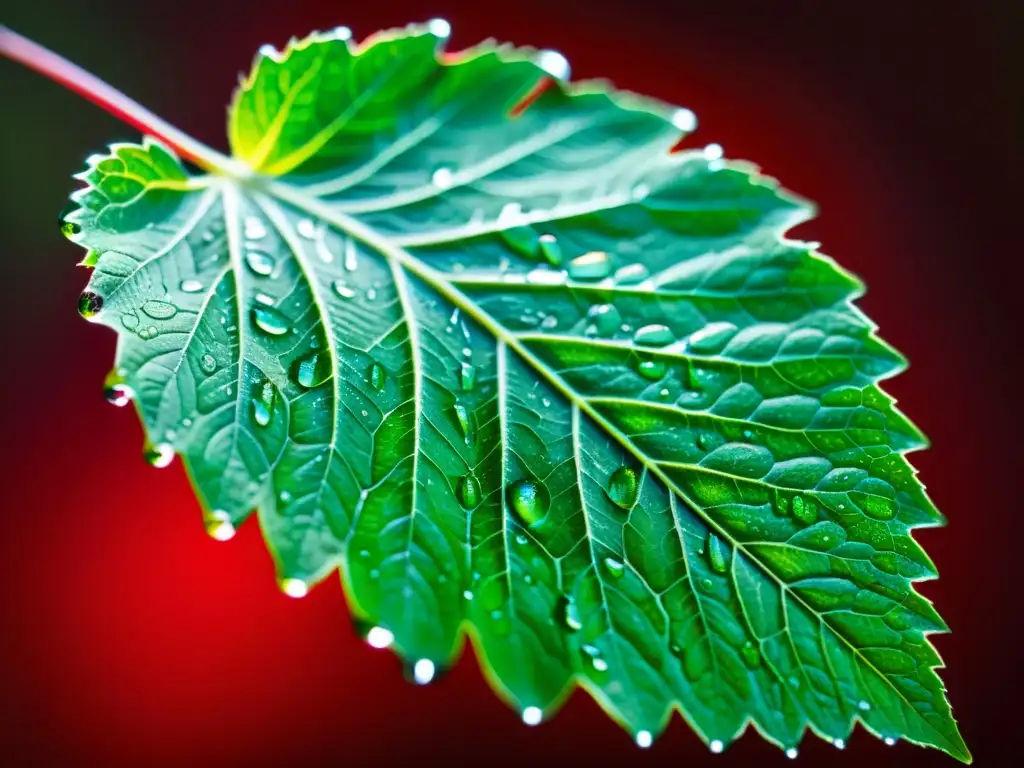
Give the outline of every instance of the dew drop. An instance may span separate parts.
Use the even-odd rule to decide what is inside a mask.
[[[278,495],[278,498],[282,506],[286,506],[292,501],[292,496],[290,492],[286,490],[282,490]]]
[[[446,189],[452,186],[453,182],[453,173],[451,169],[443,166],[436,169],[431,176],[431,180],[434,186],[440,189]]]
[[[860,700],[857,705],[858,709],[865,712],[870,711],[872,708],[869,702],[865,700]]]
[[[703,151],[704,158],[710,162],[720,160],[724,155],[723,147],[720,144],[714,143],[706,146]]]
[[[344,255],[343,260],[344,266],[347,271],[353,271],[356,269],[358,261],[358,256],[355,241],[351,238],[345,239],[344,250]]]
[[[81,316],[86,319],[91,319],[98,315],[102,308],[104,303],[103,297],[96,293],[89,291],[85,291],[80,296],[78,302],[78,311]]]
[[[463,436],[466,445],[472,445],[474,441],[475,435],[473,416],[463,403],[456,403],[454,409],[459,428]]]
[[[724,743],[720,740],[715,739],[711,741],[709,745],[710,751],[713,753],[718,754],[722,752],[724,748]]]
[[[315,224],[310,218],[303,218],[298,221],[296,227],[298,234],[303,237],[309,239],[314,239],[317,233]]]
[[[836,748],[841,750],[845,748],[845,742],[842,738],[837,738],[833,740],[833,744]]]
[[[209,354],[204,354],[200,359],[200,367],[203,372],[207,374],[212,374],[217,368],[217,364],[215,358]]]
[[[112,371],[107,377],[104,383],[104,396],[107,401],[117,407],[123,407],[129,404],[133,398],[135,393],[131,387],[124,383],[116,371]]]
[[[206,532],[213,538],[218,541],[227,541],[234,537],[236,530],[227,512],[220,510],[215,510],[210,513],[209,519],[206,522]]]
[[[787,758],[791,759],[795,759],[798,755],[798,749],[791,747],[785,750],[785,754]]]
[[[142,306],[142,311],[150,317],[156,320],[164,320],[169,319],[177,313],[177,307],[168,302],[159,300],[148,300]]]
[[[276,397],[274,386],[270,381],[266,381],[260,388],[258,397],[254,397],[252,401],[253,419],[258,426],[267,426],[270,422],[273,416]]]
[[[451,25],[446,19],[440,18],[434,18],[427,22],[427,30],[433,35],[440,38],[448,38],[451,33]]]
[[[385,370],[380,364],[375,362],[369,367],[368,374],[368,379],[370,384],[377,392],[381,392],[384,388],[387,376]]]
[[[423,685],[429,684],[434,679],[436,672],[436,667],[433,661],[426,659],[418,659],[413,666],[413,678],[416,684]]]
[[[800,522],[805,525],[809,525],[817,519],[817,511],[816,506],[813,501],[806,500],[797,495],[793,497],[791,507],[793,516]]]
[[[885,737],[883,740],[886,745],[889,746],[893,746],[896,744],[897,740],[893,737]]]
[[[706,591],[710,591],[713,587],[713,582],[707,578],[703,578],[700,582],[700,586]]]
[[[391,631],[381,626],[374,626],[367,632],[366,639],[367,643],[372,647],[378,649],[388,648],[394,642],[394,636]]]
[[[531,258],[535,258],[539,247],[539,240],[535,231],[530,226],[513,226],[501,231],[499,235],[506,245],[517,254]]]
[[[758,647],[748,640],[740,649],[741,655],[746,665],[750,668],[755,668],[760,665],[761,657]]]
[[[571,597],[562,596],[558,602],[556,616],[567,629],[571,632],[579,631],[583,627],[575,601]]]
[[[614,276],[615,282],[621,285],[633,285],[641,282],[649,277],[648,269],[643,264],[635,263],[620,268],[616,271]]]
[[[203,285],[200,281],[193,279],[186,279],[181,282],[179,287],[182,292],[187,293],[196,293],[203,290]]]
[[[144,458],[150,465],[156,468],[164,468],[170,465],[173,460],[175,454],[173,446],[167,443],[157,443],[159,444],[148,445],[144,450]]]
[[[709,533],[707,537],[706,544],[709,561],[713,570],[719,573],[724,573],[727,569],[728,557],[728,553],[721,541],[715,534]]]
[[[598,280],[608,276],[611,271],[611,261],[607,253],[602,251],[592,251],[571,260],[568,265],[569,276],[577,280]]]
[[[522,722],[528,726],[535,726],[541,723],[543,718],[543,712],[539,707],[533,706],[528,706],[522,710]]]
[[[287,318],[279,311],[257,297],[257,303],[252,307],[251,316],[254,325],[263,332],[273,336],[282,336],[289,333],[291,329]]]
[[[325,354],[313,353],[295,361],[292,367],[292,373],[295,380],[300,386],[308,389],[319,385],[328,380],[331,376],[330,358]]]
[[[465,509],[470,510],[479,505],[481,498],[481,491],[479,483],[473,474],[469,473],[462,476],[458,482],[456,491],[459,502]]]
[[[565,80],[569,78],[570,72],[570,66],[568,61],[564,55],[557,51],[553,50],[542,50],[537,55],[536,62],[539,67],[552,77],[558,80]]]
[[[654,381],[660,380],[665,375],[667,368],[665,362],[658,360],[644,360],[638,366],[638,372],[645,378]]]
[[[565,283],[566,279],[566,275],[564,271],[552,269],[546,267],[540,268],[540,267],[530,271],[526,276],[526,281],[531,284],[536,285],[561,285]]]
[[[72,239],[81,232],[81,227],[78,223],[66,220],[62,220],[60,224],[60,228],[63,235],[70,240]]]
[[[691,132],[696,129],[697,121],[695,113],[689,109],[685,108],[679,108],[672,114],[671,121],[676,128],[682,131]]]
[[[642,327],[636,330],[633,337],[634,343],[647,346],[663,346],[671,343],[676,339],[671,331],[667,326],[660,324],[650,324]]]
[[[460,367],[460,384],[462,391],[467,392],[472,391],[475,385],[475,369],[472,363],[462,361]]]
[[[463,592],[463,597],[468,601],[469,601],[473,600],[474,596],[472,591],[468,589]]]
[[[261,219],[255,216],[247,216],[244,221],[244,237],[249,240],[259,240],[263,238],[267,235],[267,231]]]
[[[607,493],[610,499],[619,507],[628,510],[632,508],[636,501],[639,490],[639,485],[637,473],[632,467],[622,466],[614,471],[609,478]]]
[[[616,579],[621,578],[625,572],[625,566],[621,561],[607,556],[603,561],[604,566],[609,575]]]
[[[622,319],[618,309],[612,304],[604,303],[606,304],[598,304],[590,307],[587,313],[587,319],[593,325],[595,333],[602,336],[613,335],[621,324]]]
[[[276,265],[275,259],[267,253],[257,250],[248,250],[245,254],[245,261],[250,270],[256,275],[265,277],[271,275]]]
[[[341,298],[346,299],[350,299],[355,297],[356,293],[343,279],[337,279],[332,283],[334,292]]]
[[[138,328],[139,322],[139,318],[137,314],[133,312],[126,312],[121,315],[121,323],[128,331],[134,331]]]
[[[653,737],[650,731],[642,730],[636,733],[635,740],[637,746],[643,749],[651,747],[653,743]]]
[[[555,267],[560,267],[563,263],[563,255],[560,243],[554,235],[550,234],[544,234],[539,237],[538,243],[540,248],[541,254],[549,264]]]
[[[520,479],[509,486],[508,491],[509,502],[513,509],[522,521],[529,526],[534,525],[541,521],[547,513],[550,500],[547,489],[543,484],[527,479]]]
[[[285,578],[280,583],[280,589],[288,596],[294,598],[302,598],[308,594],[308,587],[306,583],[300,579],[290,578]]]

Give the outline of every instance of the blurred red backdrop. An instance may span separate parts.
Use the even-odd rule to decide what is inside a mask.
[[[79,62],[203,140],[223,148],[223,109],[236,79],[260,44],[346,23],[361,37],[381,28],[443,15],[454,24],[453,49],[490,37],[564,51],[578,77],[598,77],[696,110],[701,125],[692,143],[720,142],[729,156],[753,160],[791,189],[820,203],[821,216],[798,231],[871,285],[861,305],[914,366],[887,386],[936,446],[913,458],[951,527],[917,534],[944,574],[940,581],[921,585],[954,630],[934,639],[950,668],[942,672],[966,739],[977,756],[993,758],[1011,732],[1009,694],[1016,672],[1011,544],[1020,528],[1010,485],[1019,470],[1019,423],[1007,361],[1021,324],[1009,314],[1017,266],[1010,179],[1020,166],[1012,139],[1021,135],[1020,115],[1009,102],[1014,10],[996,3],[795,2],[646,3],[634,0],[493,3],[385,0],[356,6],[336,2],[251,0],[233,11],[226,4],[181,0],[157,9],[146,3],[36,0],[5,11],[6,23]],[[677,765],[713,757],[678,718],[654,748],[643,753],[580,692],[554,720],[530,730],[489,692],[470,653],[437,685],[409,686],[391,652],[370,650],[351,629],[336,578],[297,602],[280,595],[254,519],[228,544],[209,539],[180,465],[158,472],[140,460],[141,430],[132,413],[107,407],[100,386],[113,357],[114,337],[79,320],[74,302],[87,276],[73,266],[81,254],[58,235],[56,216],[86,155],[135,132],[54,85],[5,61],[2,66],[4,204],[2,212],[3,402],[0,657],[0,758],[6,762],[137,764],[389,764],[399,760]],[[858,731],[844,753],[810,736],[800,748],[806,764],[949,765],[948,758],[904,744],[891,748]],[[714,764],[782,763],[784,756],[750,732]]]

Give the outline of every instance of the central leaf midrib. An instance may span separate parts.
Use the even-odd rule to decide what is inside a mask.
[[[431,285],[456,306],[468,313],[496,339],[513,349],[571,403],[576,405],[635,457],[670,490],[681,498],[710,528],[743,553],[776,583],[778,587],[814,616],[845,644],[863,665],[875,673],[921,721],[956,751],[961,751],[946,736],[921,714],[898,688],[873,664],[860,651],[855,645],[809,605],[769,568],[750,552],[724,528],[710,517],[654,463],[633,445],[632,441],[581,397],[556,374],[498,322],[434,269],[358,220],[333,210],[320,200],[310,199],[298,189],[272,179],[264,178],[256,181],[272,194],[329,223],[350,237],[354,237],[391,260],[395,261]]]

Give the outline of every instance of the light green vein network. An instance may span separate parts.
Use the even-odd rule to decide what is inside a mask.
[[[79,309],[120,334],[108,391],[116,403],[134,402],[147,429],[150,460],[161,466],[180,454],[196,489],[210,534],[225,540],[255,508],[284,590],[296,597],[338,568],[351,608],[373,645],[393,645],[421,683],[454,662],[468,633],[492,685],[532,725],[552,715],[576,686],[584,687],[643,746],[650,746],[676,709],[715,752],[752,725],[792,756],[807,729],[843,748],[856,721],[881,738],[933,746],[969,762],[935,669],[942,663],[926,637],[947,627],[912,583],[938,574],[909,531],[943,522],[904,456],[926,442],[877,385],[906,366],[853,304],[862,286],[811,246],[784,237],[811,209],[746,164],[722,161],[720,147],[670,152],[694,116],[598,82],[534,89],[546,74],[568,75],[558,54],[489,43],[455,55],[442,52],[445,30],[435,23],[377,35],[357,46],[338,30],[262,51],[234,96],[228,128],[234,154],[252,173],[191,176],[168,150],[149,140],[91,158],[65,227],[95,269]]]

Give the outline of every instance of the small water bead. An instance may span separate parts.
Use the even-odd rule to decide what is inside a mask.
[[[81,316],[86,319],[91,319],[100,313],[104,303],[103,297],[96,293],[91,291],[85,291],[80,296],[78,300],[78,311]]]
[[[436,666],[433,661],[426,659],[418,659],[413,666],[413,676],[414,682],[420,685],[424,685],[428,684],[434,679],[436,672]]]
[[[620,508],[628,510],[632,508],[636,501],[639,490],[639,481],[637,473],[632,467],[622,466],[614,471],[610,476],[607,490],[609,498]]]
[[[357,268],[358,258],[356,244],[353,238],[347,238],[344,243],[343,250],[343,260],[344,266],[347,271],[353,271]]]
[[[193,279],[184,279],[179,286],[180,290],[185,293],[196,293],[203,290],[203,285],[200,281]]]
[[[292,367],[292,375],[296,382],[301,386],[308,389],[315,387],[328,380],[331,376],[331,369],[330,358],[327,354],[313,353],[295,361]]]
[[[467,392],[472,391],[475,384],[475,368],[472,363],[462,361],[460,367],[460,384],[462,391]]]
[[[545,330],[554,330],[558,325],[558,320],[557,316],[553,314],[549,314],[544,317],[540,324],[540,327]]]
[[[894,746],[898,741],[893,737],[884,737],[883,742],[888,746]]]
[[[146,446],[144,450],[144,458],[150,465],[156,468],[164,468],[170,465],[173,460],[175,454],[173,446],[167,443],[159,443]]]
[[[333,282],[332,286],[334,291],[340,298],[347,299],[351,299],[355,297],[356,293],[343,279],[338,279]]]
[[[554,50],[542,50],[538,52],[536,59],[536,64],[554,79],[561,80],[567,80],[570,75],[570,66],[568,61],[562,53]]]
[[[103,387],[103,397],[114,406],[120,408],[124,408],[132,399],[135,395],[135,391],[125,383],[121,382],[115,382],[107,385]]]
[[[871,704],[865,700],[860,700],[857,705],[858,709],[866,712],[872,710]]]
[[[676,128],[682,131],[691,132],[696,129],[697,119],[695,114],[692,110],[685,108],[677,108],[671,117],[671,121]]]
[[[541,723],[543,718],[543,712],[539,707],[533,706],[527,706],[522,712],[522,722],[528,726],[535,726]]]
[[[473,445],[475,433],[473,415],[464,404],[457,402],[454,407],[457,422],[464,439],[465,445]]]
[[[264,333],[273,336],[282,336],[288,334],[291,330],[290,324],[285,316],[279,311],[262,300],[261,296],[257,296],[257,300],[251,311],[251,318],[255,326]]]
[[[515,512],[523,522],[530,526],[537,524],[547,514],[550,498],[546,487],[541,483],[524,478],[512,483],[508,489],[509,502]]]
[[[213,538],[218,541],[228,541],[234,537],[236,530],[227,512],[220,510],[215,510],[210,513],[209,518],[206,523],[206,532]]]
[[[556,237],[551,234],[543,234],[539,237],[538,242],[541,254],[549,264],[556,267],[560,267],[563,263],[563,255],[561,247]]]
[[[626,265],[616,270],[614,277],[615,282],[621,285],[633,285],[641,282],[649,277],[649,271],[645,265],[638,263]]]
[[[140,339],[147,340],[154,338],[158,335],[158,329],[153,325],[149,325],[141,328],[137,331],[137,334]]]
[[[463,597],[468,601],[470,601],[474,599],[474,595],[472,591],[468,589],[463,592]]]
[[[582,629],[582,624],[575,601],[570,597],[562,596],[559,601],[556,616],[567,629],[571,632],[575,632]]]
[[[813,501],[805,500],[800,496],[794,496],[792,500],[791,507],[793,516],[800,522],[805,525],[809,525],[817,520],[817,511],[816,506]]]
[[[608,276],[611,272],[611,261],[607,253],[603,251],[592,251],[575,258],[569,262],[568,269],[570,277],[577,280],[598,280]]]
[[[177,312],[177,307],[168,302],[154,299],[146,301],[142,306],[142,311],[151,318],[157,320],[166,320],[172,318]]]
[[[390,647],[394,640],[394,636],[392,632],[384,627],[380,626],[372,626],[366,634],[365,638],[367,643],[372,647],[378,649],[384,649]]]
[[[715,739],[711,741],[709,745],[710,751],[713,753],[718,754],[722,752],[724,748],[724,743],[720,740]]]
[[[135,331],[138,327],[140,321],[138,315],[134,312],[127,312],[122,314],[120,319],[123,327],[130,331]]]
[[[499,235],[506,245],[515,253],[530,258],[535,258],[539,247],[539,239],[537,234],[530,226],[513,226],[500,231]]]
[[[63,235],[68,239],[72,239],[81,232],[81,227],[78,223],[61,219],[60,228]]]
[[[604,672],[608,670],[608,663],[603,657],[600,649],[592,645],[585,644],[581,646],[581,650],[588,658],[589,662],[595,671],[600,672]]]
[[[700,580],[700,584],[701,588],[705,591],[710,591],[713,587],[713,582],[709,578],[704,578]]]
[[[370,367],[368,371],[368,379],[370,384],[377,392],[381,392],[385,387],[387,375],[385,370],[380,364],[375,362]]]
[[[640,362],[638,366],[638,371],[640,375],[649,380],[655,381],[659,380],[665,375],[667,368],[665,362],[658,360],[646,360]]]
[[[707,537],[707,551],[710,564],[713,570],[718,573],[722,573],[726,572],[728,565],[728,559],[729,555],[720,539],[713,533],[709,533]]]
[[[276,397],[275,389],[272,383],[267,380],[259,389],[259,396],[252,399],[253,418],[256,424],[260,426],[267,426],[272,419]]]
[[[452,169],[443,166],[436,169],[431,176],[431,181],[433,185],[440,189],[446,189],[452,186],[454,179]]]
[[[292,578],[285,578],[280,583],[280,588],[287,596],[298,599],[308,595],[308,586],[303,580]]]
[[[217,370],[217,363],[214,357],[209,354],[204,354],[200,359],[200,367],[203,372],[207,374],[211,374]]]
[[[478,481],[472,473],[467,473],[460,478],[457,485],[456,492],[459,502],[465,509],[470,510],[479,505],[481,498],[481,489]]]
[[[791,759],[795,759],[798,755],[798,749],[791,747],[785,750],[785,754],[787,758]]]
[[[262,277],[268,276],[272,274],[276,265],[276,261],[270,254],[257,250],[247,250],[245,254],[245,261],[250,270],[255,274]]]
[[[836,748],[841,750],[844,749],[846,745],[844,740],[840,738],[833,739],[833,744]]]
[[[367,300],[371,301],[375,300],[377,296],[377,292],[376,288],[372,287],[366,290],[366,296]]]
[[[527,282],[536,285],[563,285],[566,281],[566,274],[564,271],[553,269],[546,267],[540,267],[532,270],[527,274],[526,278]]]
[[[606,303],[592,306],[588,310],[587,315],[587,319],[592,325],[596,334],[603,336],[608,336],[614,334],[622,322],[620,311],[612,304]]]
[[[651,747],[653,743],[653,736],[650,731],[642,730],[636,733],[635,740],[637,746],[643,749]]]
[[[660,324],[648,324],[636,330],[633,337],[634,343],[647,346],[664,346],[675,341],[675,337],[671,331],[667,326]]]
[[[244,237],[249,240],[259,240],[263,238],[267,235],[267,231],[261,219],[255,216],[247,216],[244,221]]]
[[[299,220],[296,226],[296,229],[299,235],[308,239],[315,239],[317,232],[316,224],[309,218],[304,218]]]
[[[742,657],[746,665],[750,668],[755,668],[760,665],[761,657],[758,647],[748,640],[741,648],[740,651]]]
[[[603,561],[604,566],[609,575],[616,579],[621,579],[625,572],[625,565],[620,561],[611,557],[606,557]]]

